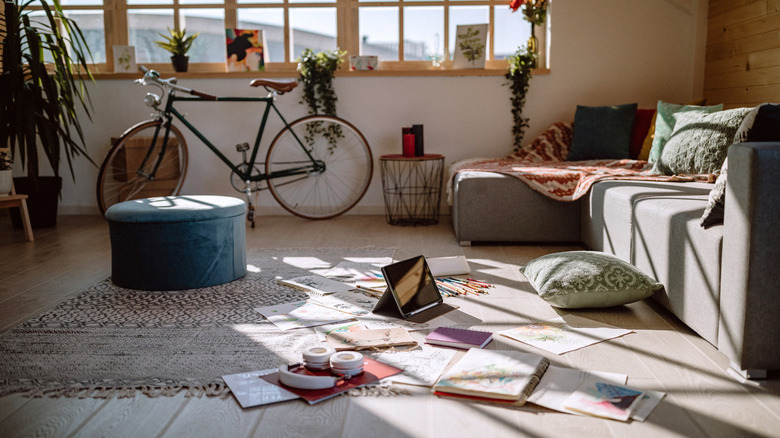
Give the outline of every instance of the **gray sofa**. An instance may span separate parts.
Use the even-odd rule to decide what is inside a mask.
[[[457,239],[464,245],[480,242],[580,242],[590,249],[611,253],[631,263],[664,284],[665,288],[652,297],[731,359],[731,367],[745,377],[760,378],[769,370],[780,370],[780,143],[741,143],[729,147],[729,167],[724,224],[704,229],[699,224],[713,184],[636,181],[604,181],[596,183],[586,196],[574,202],[559,202],[545,197],[514,177],[484,172],[469,171],[456,174],[452,183],[451,217]]]

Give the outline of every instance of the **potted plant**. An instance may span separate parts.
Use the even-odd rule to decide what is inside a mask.
[[[529,119],[523,116],[523,111],[526,101],[526,97],[529,87],[535,62],[536,56],[530,48],[526,48],[520,47],[516,53],[508,58],[509,70],[505,75],[512,94],[511,99],[512,105],[514,148],[515,153],[522,147],[522,140],[524,136],[525,130],[529,125]]]
[[[160,34],[166,41],[155,41],[158,46],[168,51],[172,54],[171,59],[174,71],[179,72],[186,72],[188,69],[188,63],[189,57],[185,55],[190,49],[192,44],[199,33],[189,36],[186,35],[186,29],[178,30],[168,28],[169,35]]]
[[[345,51],[335,50],[328,52],[323,51],[315,53],[310,49],[305,49],[297,60],[298,64],[299,79],[303,86],[303,91],[300,103],[307,106],[309,115],[320,114],[336,116],[336,107],[337,97],[333,85],[333,80],[335,72],[344,61]],[[333,151],[338,140],[341,136],[340,126],[331,124],[328,129],[330,132],[325,133],[330,142],[329,150]],[[307,125],[308,135],[307,140],[322,132],[322,128],[314,124]]]
[[[0,197],[7,196],[11,191],[13,182],[12,175],[12,166],[11,168],[12,161],[8,153],[3,150],[0,154]]]
[[[91,119],[89,99],[85,81],[94,81],[88,68],[87,59],[91,59],[91,54],[81,31],[75,22],[64,15],[59,0],[3,0],[4,11],[0,19],[0,30],[2,69],[0,76],[0,148],[10,148],[11,156],[19,160],[26,169],[26,177],[14,179],[17,192],[28,194],[28,204],[34,228],[56,225],[57,204],[61,182],[59,171],[61,155],[65,154],[71,174],[75,181],[72,159],[82,154],[94,165],[84,149],[84,136],[79,120],[79,108]],[[39,159],[45,157],[54,174],[53,178],[39,176]],[[31,18],[33,4],[39,4],[43,14],[36,15],[34,27]],[[41,196],[37,190],[49,187],[49,193]]]

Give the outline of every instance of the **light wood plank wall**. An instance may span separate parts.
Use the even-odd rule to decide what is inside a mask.
[[[780,0],[709,0],[708,30],[705,65],[704,94],[709,103],[724,103],[727,108],[754,106],[764,102],[780,103]]]

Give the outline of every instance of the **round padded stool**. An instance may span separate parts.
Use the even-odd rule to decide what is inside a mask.
[[[133,289],[162,291],[191,289],[211,286],[233,281],[246,275],[246,252],[244,216],[247,210],[245,202],[237,198],[220,196],[171,196],[134,200],[115,204],[106,211],[105,216],[109,223],[112,260],[112,282],[118,286]]]

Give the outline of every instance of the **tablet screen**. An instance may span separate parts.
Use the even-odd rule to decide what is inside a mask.
[[[395,297],[403,315],[409,316],[442,302],[442,298],[423,256],[418,256],[386,266],[382,270],[388,286]]]

